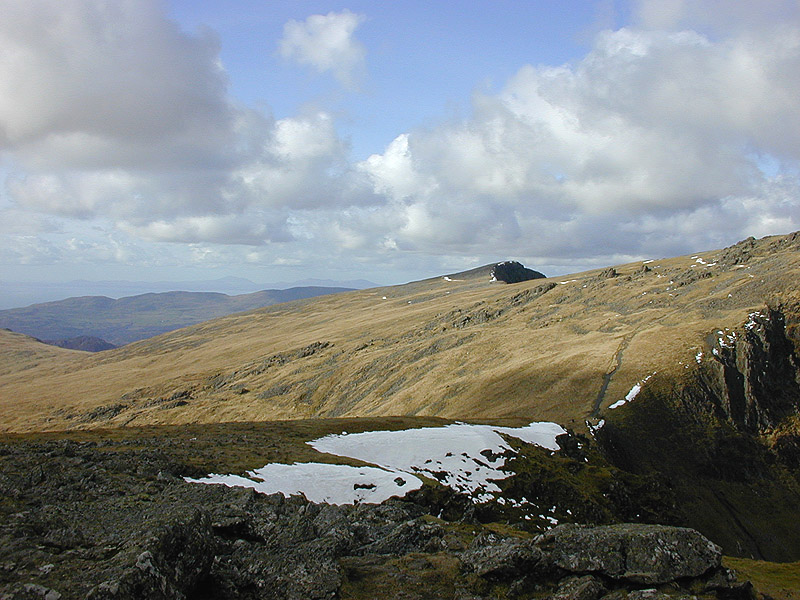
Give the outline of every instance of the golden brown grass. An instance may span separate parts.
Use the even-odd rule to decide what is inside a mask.
[[[739,579],[743,581],[749,580],[760,594],[766,594],[774,600],[800,600],[800,562],[788,563],[778,563],[731,557],[725,557],[723,562],[727,567],[732,568],[736,571]]]
[[[511,285],[489,283],[485,273],[450,282],[437,278],[400,286],[352,292],[289,303],[225,317],[95,355],[57,350],[0,330],[3,364],[0,370],[0,431],[26,431],[100,427],[329,417],[419,415],[453,418],[499,418],[553,420],[580,428],[593,409],[605,374],[613,371],[602,406],[623,398],[636,382],[653,373],[669,377],[692,365],[699,350],[709,354],[705,336],[719,328],[741,328],[750,312],[797,289],[800,253],[795,238],[766,238],[755,243],[748,261],[739,265],[729,250],[698,254],[709,266],[690,256],[651,261],[644,272],[642,262],[618,266],[618,277],[603,278],[599,271]],[[556,283],[548,292],[542,285]]]

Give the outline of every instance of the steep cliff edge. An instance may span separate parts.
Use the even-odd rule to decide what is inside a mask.
[[[722,544],[728,553],[773,560],[796,560],[800,555],[800,526],[796,520],[800,503],[800,365],[800,303],[794,294],[771,300],[762,310],[747,314],[739,328],[714,330],[706,336],[705,348],[697,353],[695,364],[687,365],[682,376],[654,376],[633,400],[614,410],[606,410],[604,425],[594,433],[614,464],[633,473],[659,473],[683,500],[683,521]]]

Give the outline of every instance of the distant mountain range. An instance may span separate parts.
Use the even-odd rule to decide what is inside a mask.
[[[179,291],[198,292],[215,292],[231,295],[246,294],[264,290],[281,290],[300,287],[330,287],[356,289],[375,288],[378,284],[362,279],[354,280],[306,279],[290,282],[255,283],[248,279],[230,276],[211,280],[183,281],[159,281],[155,282],[118,280],[114,281],[99,281],[77,280],[62,282],[24,282],[0,281],[0,310],[27,306],[37,303],[51,302],[73,297],[94,296],[106,296],[112,298],[119,298],[151,293]]]
[[[85,296],[0,311],[0,328],[5,328],[43,340],[50,344],[67,348],[96,351],[126,344],[215,318],[270,305],[351,290],[352,288],[336,287],[306,286],[286,289],[273,289],[231,296],[222,293],[174,291],[159,293],[150,293],[116,299],[103,296]]]

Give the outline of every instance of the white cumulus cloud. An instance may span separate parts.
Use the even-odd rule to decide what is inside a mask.
[[[313,68],[320,73],[331,72],[341,84],[349,88],[355,87],[362,78],[365,67],[365,48],[354,36],[356,29],[366,20],[365,16],[345,10],[339,13],[331,12],[326,15],[315,14],[302,21],[291,20],[284,25],[283,36],[279,43],[279,52],[285,58]]]
[[[431,251],[444,248],[473,253],[482,245],[512,249],[530,256],[595,256],[600,248],[610,254],[656,248],[675,252],[741,237],[800,228],[800,202],[796,177],[775,177],[764,164],[781,164],[781,174],[796,172],[800,163],[800,26],[788,23],[769,32],[746,32],[715,41],[695,31],[661,31],[627,28],[599,33],[591,51],[579,63],[557,67],[523,66],[498,94],[476,94],[470,118],[400,135],[382,154],[375,154],[358,166],[369,175],[375,190],[399,201],[385,207],[404,216],[404,225],[396,234],[397,243]],[[374,232],[376,247],[385,232]]]
[[[286,227],[287,209],[356,202],[371,194],[362,175],[349,176],[346,144],[340,139],[330,115],[323,111],[275,120],[261,112],[240,107],[228,97],[227,75],[220,65],[218,40],[212,33],[188,34],[167,18],[158,0],[66,0],[56,3],[45,0],[0,0],[0,150],[6,158],[6,191],[14,210],[80,220],[106,219],[129,233],[160,241],[253,244],[290,239]],[[358,47],[349,37],[360,18],[343,12],[318,32],[335,45],[333,31],[343,27],[352,49]]]
[[[354,164],[332,111],[319,106],[281,119],[237,104],[229,95],[227,76],[219,60],[219,42],[212,32],[186,33],[167,17],[159,0],[0,0],[0,169],[6,184],[0,195],[0,262],[16,265],[105,261],[219,265],[229,262],[306,265],[340,270],[342,264],[411,271],[472,265],[512,257],[540,265],[597,265],[721,246],[748,236],[800,230],[800,17],[795,3],[776,0],[753,3],[636,1],[632,26],[598,33],[584,58],[565,65],[521,65],[497,92],[475,93],[469,115],[399,132],[384,150]],[[366,17],[345,10],[287,23],[279,47],[284,58],[332,75],[351,90],[364,74],[366,50],[354,36]]]

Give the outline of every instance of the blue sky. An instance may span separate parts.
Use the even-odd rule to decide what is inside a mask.
[[[351,140],[353,159],[360,160],[383,149],[400,132],[469,111],[471,94],[477,89],[496,90],[523,65],[527,63],[557,65],[578,59],[586,53],[594,33],[619,19],[622,8],[583,1],[547,2],[356,2],[344,4],[299,1],[273,2],[250,0],[231,2],[169,2],[169,12],[188,32],[210,27],[221,40],[220,57],[229,76],[231,96],[244,103],[263,106],[278,118],[295,115],[307,106],[321,106],[339,113],[338,129]],[[281,57],[276,45],[288,20],[301,21],[314,14],[326,14],[345,10],[366,17],[357,30],[357,39],[369,50],[366,73],[354,90],[343,90],[332,75],[321,75]]]
[[[180,281],[236,276],[262,282],[310,278],[368,279],[388,285],[510,258],[551,274],[724,246],[745,238],[800,230],[800,7],[796,1],[650,0],[582,2],[311,2],[147,0],[0,0],[0,281],[64,281],[69,279]]]

